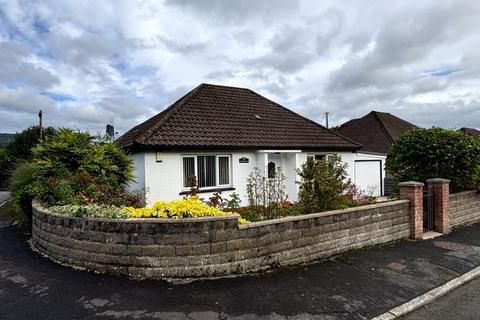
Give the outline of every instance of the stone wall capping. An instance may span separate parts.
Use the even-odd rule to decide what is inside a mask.
[[[433,178],[431,179],[427,179],[426,182],[429,183],[449,183],[452,181],[448,179],[438,178]]]
[[[329,211],[295,216],[289,216],[280,218],[261,221],[238,225],[240,229],[245,229],[254,228],[285,223],[296,221],[300,221],[309,219],[313,219],[322,217],[335,216],[341,214],[353,212],[363,212],[363,211],[381,208],[388,207],[401,204],[409,203],[409,200],[392,200],[369,205]]]
[[[399,185],[401,187],[423,187],[425,183],[413,181],[407,181],[405,182],[400,182]]]

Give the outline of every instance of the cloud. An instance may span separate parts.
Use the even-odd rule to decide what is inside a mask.
[[[29,50],[24,44],[17,41],[2,41],[0,44],[0,82],[8,85],[12,87],[32,87],[36,89],[44,90],[49,88],[60,81],[59,78],[54,75],[49,71],[37,65],[31,61]]]
[[[476,32],[480,18],[480,4],[473,1],[421,1],[407,0],[395,3],[363,0],[351,2],[300,0],[233,1],[215,0],[206,2],[193,0],[141,1],[18,1],[3,1],[0,11],[0,128],[13,132],[36,122],[37,109],[44,108],[46,124],[101,131],[112,117],[119,132],[123,132],[130,127],[160,111],[202,82],[248,87],[318,122],[324,122],[324,112],[329,111],[333,126],[367,113],[373,109],[392,113],[424,126],[438,125],[449,127],[480,126],[480,39]]]
[[[0,87],[0,110],[13,111],[17,113],[27,113],[36,114],[39,109],[44,109],[49,111],[54,110],[54,102],[49,98],[43,95],[33,94],[27,90],[21,89],[10,89],[6,87]],[[5,124],[9,119],[4,119]]]
[[[261,1],[253,0],[233,1],[215,0],[211,0],[206,3],[201,1],[191,0],[168,0],[166,4],[173,6],[185,8],[194,14],[202,14],[222,21],[228,23],[244,23],[253,18],[259,18],[265,21],[271,21],[276,18],[282,17],[286,17],[293,12],[297,11],[300,3],[296,0],[265,0]]]

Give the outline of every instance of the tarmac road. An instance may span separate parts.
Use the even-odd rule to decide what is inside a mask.
[[[475,225],[445,236],[425,241],[408,241],[362,250],[306,266],[279,270],[271,273],[174,285],[164,281],[135,281],[127,278],[96,274],[59,265],[31,251],[28,242],[30,236],[21,232],[17,226],[0,227],[0,320],[23,319],[228,319],[369,319],[424,293],[480,265],[480,225]]]

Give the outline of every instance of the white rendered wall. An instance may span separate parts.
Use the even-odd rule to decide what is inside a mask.
[[[171,200],[183,197],[180,193],[185,190],[182,186],[182,176],[183,168],[182,155],[231,155],[232,185],[235,190],[222,192],[222,196],[227,199],[232,192],[239,194],[243,205],[248,205],[246,188],[248,175],[254,171],[255,167],[266,169],[265,164],[273,160],[277,166],[281,166],[286,179],[285,183],[289,200],[293,202],[297,200],[299,186],[295,182],[299,180],[296,170],[306,161],[308,154],[331,154],[335,152],[301,152],[269,153],[249,151],[195,152],[161,152],[162,162],[156,162],[156,153],[152,151],[133,154],[137,181],[129,186],[129,190],[136,191],[144,189],[147,197],[147,205],[159,200]],[[338,152],[344,162],[348,164],[347,171],[350,179],[354,184],[355,170],[355,160],[382,160],[382,177],[384,177],[385,156],[348,152]],[[200,197],[205,200],[212,196],[213,192],[199,193]],[[239,163],[239,159],[243,157],[249,158],[249,163]]]
[[[230,194],[234,192],[240,195],[243,205],[247,205],[247,195],[246,190],[247,178],[257,165],[256,153],[252,152],[200,152],[196,153],[190,152],[162,152],[162,162],[157,162],[155,152],[145,152],[145,182],[147,194],[147,203],[151,203],[158,200],[171,200],[183,197],[180,193],[185,190],[182,186],[182,176],[183,168],[182,155],[231,155],[232,185],[235,190],[222,192],[222,197],[228,198]],[[200,193],[199,196],[204,199],[211,197],[214,191],[206,193]],[[249,163],[239,163],[239,159],[243,157],[249,158]]]

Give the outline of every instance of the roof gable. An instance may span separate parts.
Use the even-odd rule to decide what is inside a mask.
[[[461,131],[475,137],[480,138],[480,130],[478,130],[474,128],[469,128],[465,127],[460,129],[460,131]]]
[[[130,130],[118,139],[117,143],[121,146],[127,148],[236,148],[246,149],[271,148],[285,149],[289,148],[343,150],[354,150],[359,149],[360,145],[260,95],[249,89],[206,84],[202,84],[196,88],[162,112]]]
[[[351,120],[341,125],[338,131],[345,136],[350,138],[362,144],[364,149],[362,150],[387,154],[393,141],[406,131],[417,127],[416,126],[389,113],[373,111],[361,118]]]

